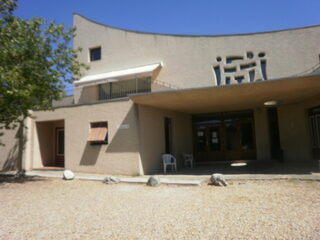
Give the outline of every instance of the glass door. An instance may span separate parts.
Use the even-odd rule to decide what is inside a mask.
[[[253,113],[251,111],[244,111],[242,112],[231,112],[200,115],[193,116],[194,142],[194,149],[195,161],[200,162],[220,161],[223,160],[227,161],[232,160],[243,160],[256,159],[256,152]]]
[[[198,161],[202,162],[206,162],[214,160],[223,160],[222,144],[221,135],[221,126],[217,125],[203,124],[205,125],[197,125],[194,127],[195,131],[194,138],[195,153],[195,157]]]

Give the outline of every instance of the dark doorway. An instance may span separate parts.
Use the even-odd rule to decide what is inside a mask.
[[[271,158],[279,161],[283,161],[283,152],[281,147],[279,130],[278,117],[277,108],[273,107],[275,108],[268,108],[267,110],[268,120],[269,130],[270,142],[270,146]]]
[[[312,149],[312,154],[314,159],[320,159],[320,106],[308,110],[310,111],[308,112],[309,118],[309,125],[311,141]]]
[[[40,154],[41,159],[41,163],[37,161],[33,163],[33,168],[50,167],[64,167],[65,157],[65,141],[64,120],[55,120],[51,121],[42,121],[36,122],[36,130],[38,139]]]
[[[55,165],[60,167],[64,167],[64,163],[65,147],[64,148],[65,144],[64,138],[65,140],[64,133],[64,128],[56,128],[56,132],[55,136],[56,140],[55,155]]]
[[[254,124],[253,111],[242,111],[240,112],[233,112],[215,113],[196,115],[193,116],[194,146],[194,150],[195,160],[198,162],[204,162],[232,160],[243,160],[256,159],[256,152],[254,128]]]
[[[164,122],[165,136],[165,153],[172,153],[172,120],[173,119],[165,117],[167,118],[164,118]]]

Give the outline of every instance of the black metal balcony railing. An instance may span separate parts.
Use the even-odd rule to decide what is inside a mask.
[[[129,94],[137,93],[150,92],[151,90],[151,79],[150,77],[146,77],[144,78],[139,78],[133,79],[114,82],[109,82],[104,84],[100,84],[99,87],[99,100],[106,100],[125,97]]]

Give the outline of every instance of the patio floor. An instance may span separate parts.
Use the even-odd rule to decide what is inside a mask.
[[[173,172],[167,171],[168,174],[181,175],[210,175],[214,173],[220,173],[228,175],[255,174],[255,175],[260,174],[268,175],[269,174],[282,174],[286,175],[297,174],[305,174],[320,173],[320,166],[318,161],[306,162],[284,162],[266,161],[262,161],[253,160],[249,161],[237,161],[237,163],[247,163],[243,166],[231,166],[231,162],[219,162],[208,164],[196,164],[194,168],[186,167],[179,169],[177,173]]]

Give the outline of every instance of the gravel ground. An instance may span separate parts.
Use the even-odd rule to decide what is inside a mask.
[[[33,179],[25,182],[5,181],[0,179],[0,239],[6,240],[15,239],[126,239],[252,239],[320,239],[320,182],[314,181],[282,180],[274,181],[234,181],[227,187],[217,187],[204,184],[200,187],[162,186],[154,188],[143,185],[129,184],[106,185],[100,182],[76,180],[68,181],[45,179]]]

